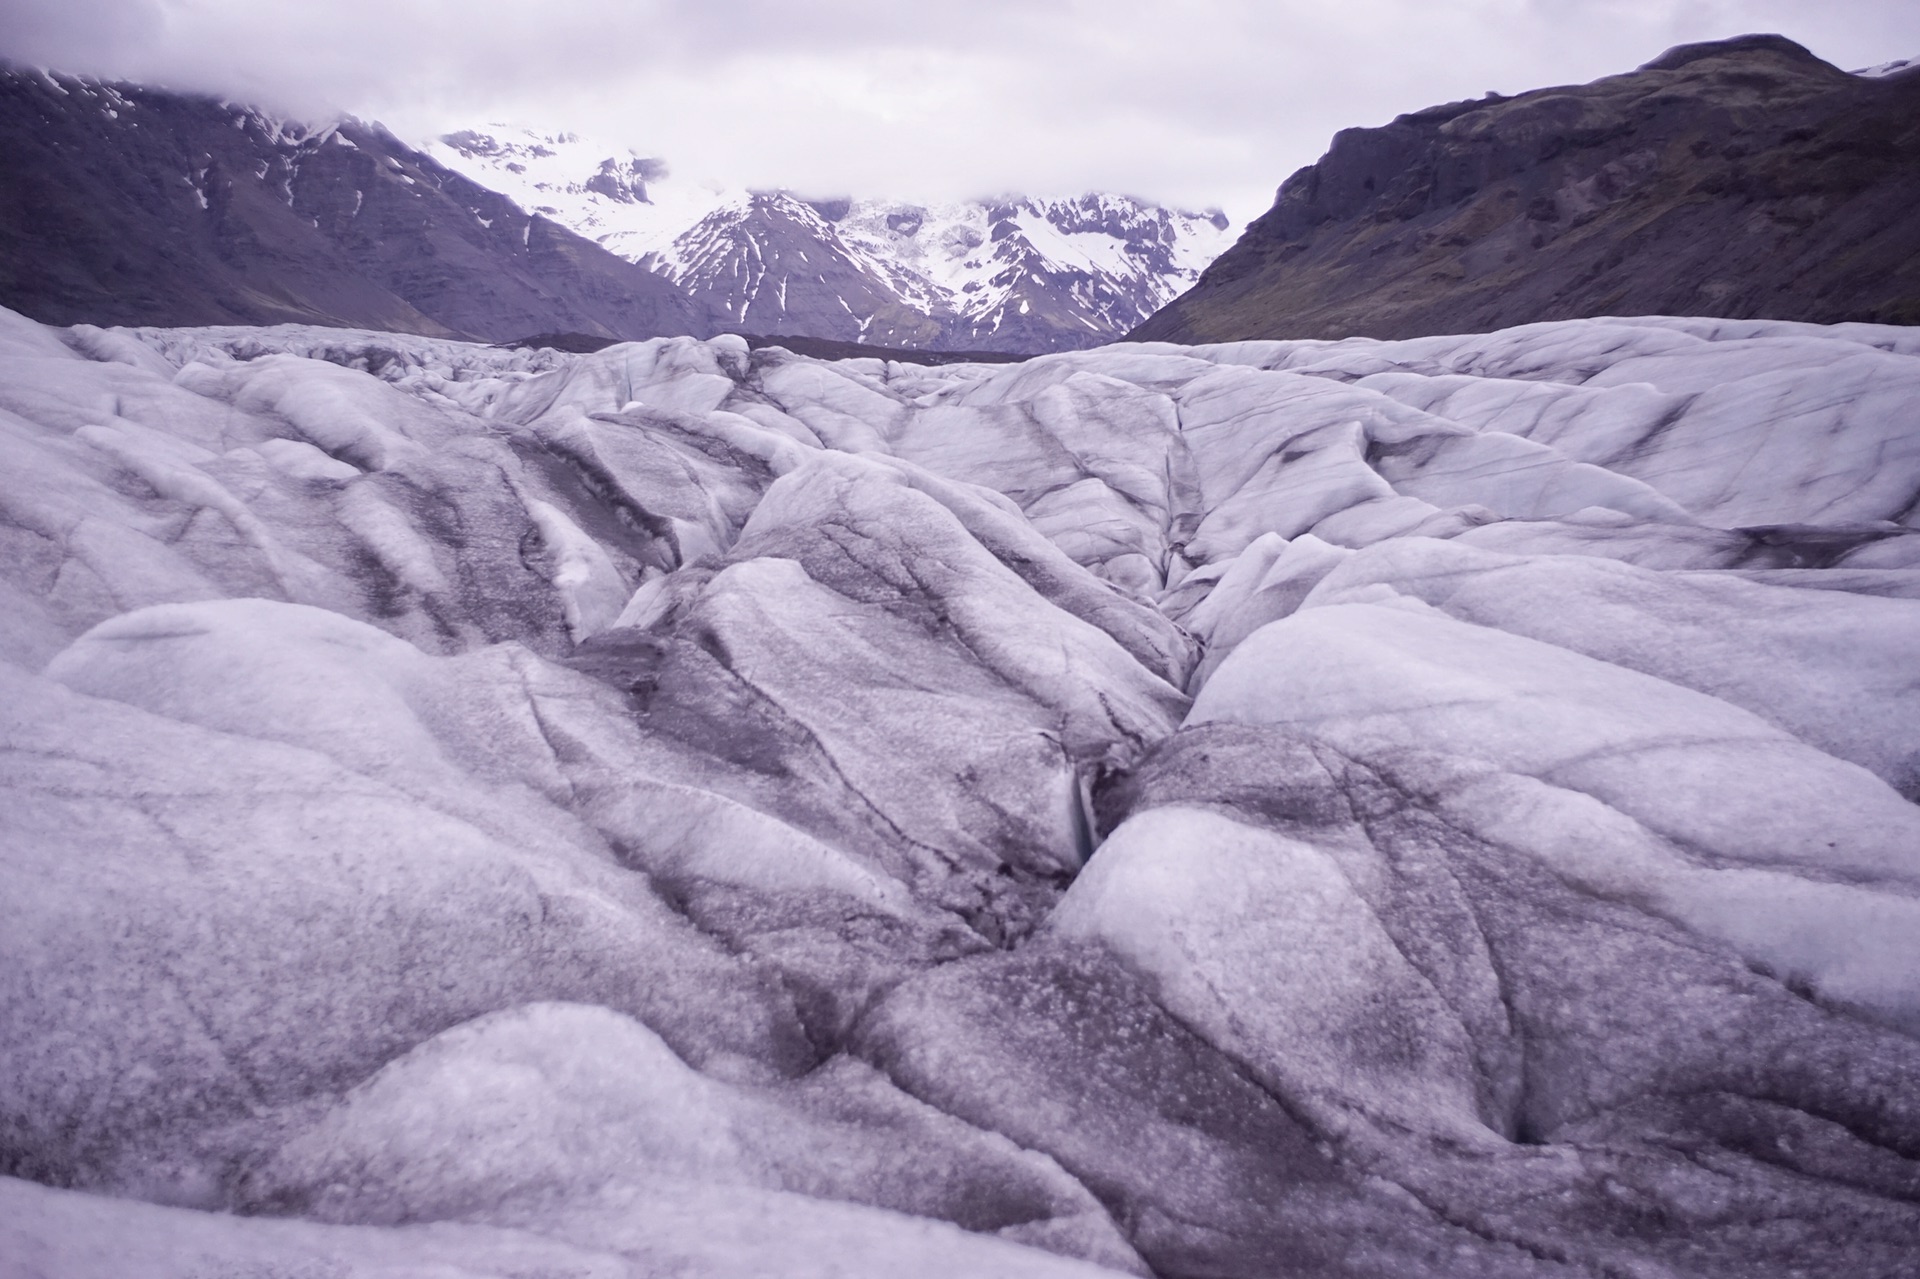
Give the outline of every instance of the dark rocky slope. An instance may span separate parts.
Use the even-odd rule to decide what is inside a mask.
[[[1445,105],[1402,116],[1383,128],[1343,130],[1323,159],[1286,180],[1273,207],[1188,292],[1133,331],[1132,339],[1198,342],[1251,338],[1369,336],[1385,338],[1491,330],[1527,322],[1609,315],[1669,314],[1816,321],[1920,323],[1920,75],[1912,70],[1875,79],[1846,74],[1783,37],[1762,35],[1676,48],[1635,72],[1586,85]]]
[[[303,322],[504,340],[533,332],[572,331],[623,338],[712,332],[711,321],[676,286],[435,163],[378,127],[351,121],[316,132],[211,98],[0,67],[0,303],[46,322],[142,325]]]

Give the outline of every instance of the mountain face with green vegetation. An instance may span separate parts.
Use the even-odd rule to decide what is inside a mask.
[[[1612,315],[1665,314],[1835,322],[1920,322],[1920,68],[1858,75],[1839,70],[1784,37],[1764,35],[1677,48],[1636,71],[1587,84],[1444,105],[1402,116],[1384,127],[1341,131],[1324,158],[1284,182],[1274,204],[1188,291],[1129,334],[1135,339],[1185,342],[1361,335],[1388,338],[1490,330],[1530,322]]]

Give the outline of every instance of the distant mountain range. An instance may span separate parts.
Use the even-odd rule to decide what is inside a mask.
[[[1180,212],[1110,193],[928,205],[867,200],[809,201],[782,191],[719,191],[671,179],[663,163],[593,146],[570,134],[463,131],[417,149],[377,125],[349,119],[319,128],[211,97],[0,67],[0,303],[46,322],[151,325],[306,322],[505,341],[542,333],[618,339],[731,331],[893,347],[1023,353],[1090,347],[1119,337],[1189,285],[1230,239],[1224,214]]]
[[[1138,328],[1132,337],[1188,343],[1259,338],[1374,336],[1381,338],[1486,331],[1529,322],[1609,315],[1692,315],[1833,322],[1920,323],[1920,67],[1904,61],[1849,75],[1778,35],[1679,47],[1634,72],[1581,86],[1449,104],[1401,116],[1383,128],[1343,130],[1323,159],[1286,180],[1275,202],[1187,293]]]
[[[664,161],[592,143],[569,133],[542,133],[496,125],[449,134],[424,149],[443,164],[681,285],[698,301],[715,309],[721,327],[751,334],[787,333],[889,346],[1028,352],[1088,347],[1120,336],[1192,284],[1204,267],[1231,243],[1224,213],[1174,210],[1127,196],[1098,193],[1059,198],[1018,197],[929,204],[867,199],[812,200],[784,191],[725,190],[675,178]]]
[[[781,335],[861,349],[1028,354],[1093,347],[1123,336],[1188,343],[1276,337],[1407,337],[1612,314],[1920,323],[1920,66],[1903,60],[1848,74],[1778,35],[1679,47],[1634,72],[1576,86],[1448,104],[1338,134],[1326,156],[1282,184],[1273,207],[1231,245],[1228,219],[1108,193],[922,204],[713,187],[675,175],[665,161],[559,133],[487,125],[414,146],[355,119],[315,128],[205,96],[0,67],[0,303],[46,322],[168,325],[299,321],[501,341],[547,334],[573,345],[665,335]]]

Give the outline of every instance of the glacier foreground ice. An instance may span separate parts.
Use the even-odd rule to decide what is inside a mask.
[[[1911,1275],[1920,1261],[1920,340],[1910,329],[1651,318],[1566,322],[1467,337],[1112,348],[994,366],[816,362],[731,339],[653,341],[580,357],[325,329],[55,330],[0,313],[0,1274],[1640,1276]]]

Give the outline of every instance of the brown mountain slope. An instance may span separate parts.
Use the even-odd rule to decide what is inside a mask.
[[[1920,324],[1920,69],[1875,80],[1846,74],[1781,36],[1750,36],[1675,49],[1636,71],[1585,85],[1429,108],[1379,128],[1343,130],[1323,159],[1286,180],[1274,204],[1190,290],[1129,334],[1131,339],[1204,342],[1266,337],[1408,336],[1489,330],[1535,321],[1636,313]]]
[[[45,322],[151,325],[305,322],[501,340],[541,331],[574,331],[627,339],[712,331],[712,317],[672,284],[443,167],[377,126],[348,121],[316,133],[210,97],[0,67],[0,304]]]

